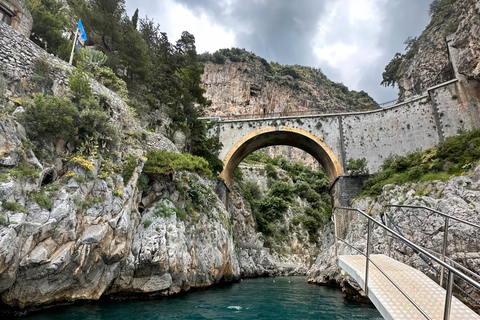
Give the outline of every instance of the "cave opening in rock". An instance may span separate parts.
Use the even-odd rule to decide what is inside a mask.
[[[45,173],[43,175],[41,183],[41,186],[44,186],[53,183],[55,180],[55,171],[52,169],[45,171]]]
[[[137,205],[137,209],[139,213],[143,213],[145,211],[145,207],[143,203],[141,202]]]

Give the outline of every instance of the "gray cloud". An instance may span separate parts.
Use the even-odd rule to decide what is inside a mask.
[[[391,87],[386,88],[381,86],[382,74],[386,65],[390,62],[396,52],[404,53],[405,45],[402,43],[410,36],[419,36],[429,22],[428,7],[432,0],[401,0],[389,1],[383,5],[382,12],[384,17],[382,25],[378,27],[382,30],[377,42],[382,54],[375,64],[365,71],[363,76],[359,82],[359,86],[381,103],[386,101],[396,99],[398,90]]]
[[[310,45],[311,41],[316,34],[318,22],[325,10],[326,5],[330,0],[299,0],[295,1],[287,0],[266,1],[252,0],[238,0],[232,1],[230,6],[222,6],[220,2],[212,0],[176,0],[176,2],[181,3],[197,13],[205,13],[222,25],[235,33],[235,44],[269,60],[285,64],[296,64],[311,65],[314,58]]]

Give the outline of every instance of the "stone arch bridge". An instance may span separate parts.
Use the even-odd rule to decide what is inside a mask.
[[[404,155],[417,150],[424,150],[434,146],[445,138],[456,134],[460,130],[467,130],[480,126],[480,116],[479,109],[480,93],[477,86],[455,80],[429,88],[425,94],[408,101],[380,110],[353,113],[313,115],[293,117],[268,118],[219,121],[212,130],[210,134],[217,134],[223,146],[218,157],[225,163],[220,176],[229,187],[234,170],[247,155],[260,148],[275,145],[286,145],[300,148],[312,155],[324,167],[330,180],[335,200],[344,205],[358,192],[358,186],[354,187],[356,179],[349,177],[346,167],[348,159],[366,158],[370,174],[378,171],[385,158],[391,155]]]

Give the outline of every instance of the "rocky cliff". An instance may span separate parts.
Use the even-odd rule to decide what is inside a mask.
[[[260,58],[254,56],[243,51],[239,51],[246,61],[238,61],[234,62],[228,58],[221,63],[217,63],[209,61],[205,61],[205,71],[202,77],[203,86],[206,91],[205,97],[212,101],[212,105],[206,111],[206,115],[210,116],[229,117],[236,115],[241,116],[275,116],[293,114],[308,111],[312,114],[368,110],[378,108],[377,104],[364,92],[351,91],[343,85],[332,82],[319,70],[311,68],[298,66],[283,66],[273,63],[269,64]]]
[[[432,15],[430,23],[419,37],[409,45],[409,50],[404,56],[397,72],[399,91],[399,99],[404,100],[416,95],[422,94],[428,88],[437,84],[456,78],[480,81],[480,5],[477,0],[459,0],[453,1],[437,0],[432,3],[431,11]]]

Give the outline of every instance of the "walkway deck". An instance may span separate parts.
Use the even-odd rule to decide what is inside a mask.
[[[446,291],[436,283],[421,272],[415,269],[384,255],[370,255],[373,262],[377,264],[403,291],[433,319],[443,319],[444,306]],[[376,268],[373,264],[370,264],[368,284],[369,288],[369,292],[368,296],[385,319],[391,319],[398,320],[403,319],[407,320],[422,319],[426,319]],[[339,257],[339,266],[358,282],[363,289],[365,288],[365,257],[360,255],[345,255]],[[453,297],[450,319],[459,319],[463,320],[474,319],[480,319],[478,315],[457,299]]]

